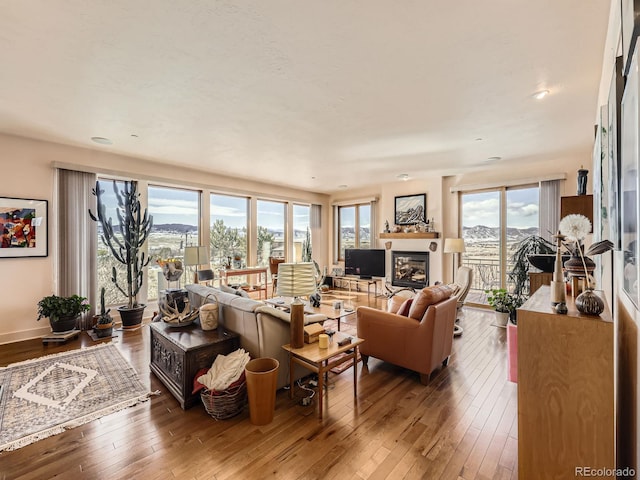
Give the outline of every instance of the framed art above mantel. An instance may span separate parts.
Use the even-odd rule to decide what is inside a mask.
[[[4,197],[0,197],[0,258],[37,257],[46,257],[48,253],[48,201],[41,200]]]
[[[394,208],[394,221],[395,225],[413,225],[421,223],[426,223],[426,194],[413,194],[415,195],[397,196],[395,197]]]

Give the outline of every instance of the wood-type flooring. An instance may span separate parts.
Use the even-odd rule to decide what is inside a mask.
[[[435,372],[428,387],[420,383],[418,374],[372,358],[366,370],[358,363],[358,399],[353,401],[352,368],[338,375],[330,374],[323,421],[318,420],[314,406],[299,405],[304,392],[298,389],[294,400],[289,399],[287,390],[278,390],[274,420],[265,427],[250,424],[248,408],[232,420],[216,421],[199,405],[185,411],[149,369],[149,327],[123,333],[114,342],[139,373],[143,384],[162,393],[148,401],[14,451],[0,453],[0,479],[219,479],[492,479],[517,479],[517,385],[506,381],[506,331],[494,326],[493,312],[464,307],[461,317],[464,334],[454,340],[454,350],[448,367]],[[64,345],[43,345],[39,339],[0,346],[0,366],[26,359],[95,344],[83,331],[79,339]],[[354,305],[382,306],[385,300],[361,292],[354,300]],[[342,330],[355,332],[355,319],[354,315],[342,323]]]

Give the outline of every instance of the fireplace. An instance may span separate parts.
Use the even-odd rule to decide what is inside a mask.
[[[407,287],[420,289],[426,287],[429,283],[429,252],[391,251],[392,285],[399,287]]]

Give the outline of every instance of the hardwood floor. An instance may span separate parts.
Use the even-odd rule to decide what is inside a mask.
[[[506,330],[492,326],[493,312],[465,308],[460,318],[465,333],[454,341],[454,352],[447,367],[434,373],[428,386],[421,385],[418,374],[371,358],[368,369],[358,371],[358,399],[354,401],[351,368],[338,375],[330,374],[323,421],[318,421],[314,406],[304,407],[299,404],[302,392],[292,401],[285,390],[278,391],[274,421],[258,428],[250,423],[248,409],[234,419],[217,421],[208,416],[201,404],[183,412],[176,400],[149,370],[149,326],[135,332],[125,332],[117,345],[138,372],[145,386],[162,393],[146,402],[12,452],[0,452],[0,479],[43,479],[47,478],[102,479],[259,479],[267,478],[300,479],[324,478],[329,479],[460,479],[517,478],[517,385],[506,381]],[[94,344],[84,332],[80,339],[63,346],[43,346],[40,339],[0,346],[0,365]],[[354,304],[381,304],[383,299],[368,298],[365,292],[359,295]],[[355,316],[342,323],[342,330],[355,329]]]

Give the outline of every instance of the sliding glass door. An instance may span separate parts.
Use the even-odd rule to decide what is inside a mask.
[[[474,273],[472,288],[468,296],[468,302],[486,304],[485,290],[497,288],[511,288],[509,273],[512,269],[511,260],[514,245],[522,239],[539,232],[539,186],[525,186],[516,188],[505,188],[461,194],[461,210],[462,236],[465,242],[466,251],[462,254],[462,264],[471,267]]]

